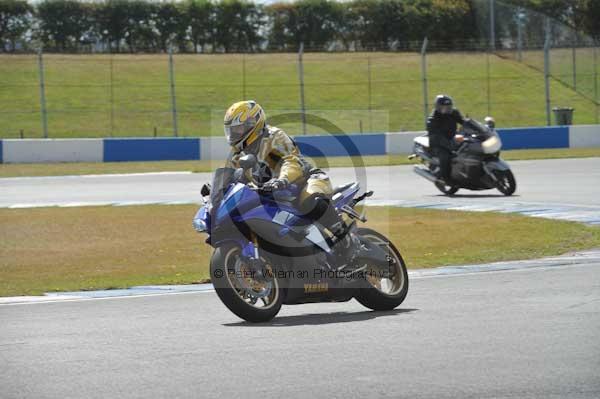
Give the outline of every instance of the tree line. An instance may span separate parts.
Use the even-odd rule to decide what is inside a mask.
[[[334,50],[402,49],[416,46],[425,37],[444,44],[446,49],[462,49],[470,45],[476,46],[486,41],[489,21],[485,5],[487,0],[355,0],[343,2],[328,0],[301,0],[263,5],[244,0],[188,0],[173,2],[160,2],[145,0],[107,0],[100,2],[69,0],[47,0],[34,4],[21,0],[0,0],[0,51],[31,50],[41,47],[50,51],[166,52],[171,45],[181,52],[243,52],[296,50],[301,42],[309,49]],[[512,33],[515,29],[515,17],[503,13],[512,13],[520,7],[532,8],[559,20],[596,38],[600,38],[600,0],[506,0],[514,6],[499,8],[496,27],[500,39],[503,31]]]

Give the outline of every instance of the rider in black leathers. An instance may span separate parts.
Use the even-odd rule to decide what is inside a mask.
[[[464,119],[459,110],[454,108],[452,99],[446,95],[437,95],[435,102],[435,108],[427,120],[427,128],[430,147],[433,155],[439,159],[440,165],[440,169],[438,177],[447,183],[450,179],[451,163],[451,154],[454,144],[454,137],[457,132],[457,124],[463,124]]]

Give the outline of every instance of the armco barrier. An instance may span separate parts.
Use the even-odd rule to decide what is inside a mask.
[[[88,162],[190,160],[207,159],[220,160],[225,158],[230,151],[224,137],[203,137],[201,138],[121,138],[99,139],[10,139],[0,140],[0,162],[11,163],[40,162]],[[303,153],[311,157],[322,156],[409,154],[412,150],[414,137],[419,136],[425,132],[400,132],[392,133],[310,136],[298,136],[294,138]],[[600,125],[588,125],[584,126],[565,126],[530,128],[498,129],[505,149],[589,147],[600,146]]]
[[[199,138],[143,138],[139,139],[104,139],[103,158],[105,162],[138,161],[186,160],[196,160],[200,159],[200,148],[201,144]]]
[[[569,148],[569,126],[558,126],[556,127],[539,127],[531,128],[501,129],[498,130],[503,146],[503,150],[520,149],[553,148]]]
[[[342,135],[312,136],[296,136],[294,139],[298,145],[302,153],[310,157],[327,156],[333,156],[384,155],[386,152],[386,141],[385,134]]]
[[[570,130],[574,127],[562,126],[554,127],[519,128],[501,129],[497,129],[503,144],[503,150],[518,149],[555,148],[568,148],[570,140]],[[386,149],[388,154],[407,154],[413,151],[413,138],[426,133],[422,131],[420,132],[410,132],[386,133],[387,139]],[[600,129],[600,125],[595,127]],[[591,143],[592,139],[587,141]],[[600,146],[600,142],[596,145]]]

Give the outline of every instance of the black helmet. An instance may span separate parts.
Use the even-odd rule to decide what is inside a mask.
[[[453,108],[453,102],[452,98],[447,95],[441,94],[437,96],[436,95],[435,104],[435,109],[438,113],[445,114],[449,114],[452,112]]]

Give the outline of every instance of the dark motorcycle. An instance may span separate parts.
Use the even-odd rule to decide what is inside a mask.
[[[418,158],[424,165],[414,167],[415,173],[434,183],[441,192],[447,195],[453,195],[461,188],[472,190],[498,189],[503,195],[510,196],[516,191],[516,180],[508,164],[500,158],[500,152],[502,145],[500,138],[493,128],[482,124],[472,119],[466,119],[463,125],[462,135],[457,136],[461,142],[457,142],[457,146],[451,160],[451,166],[450,181],[443,181],[439,179],[439,159],[433,156],[429,147],[429,138],[426,134],[415,138],[413,152],[409,159]]]
[[[374,310],[391,310],[403,303],[408,291],[408,276],[405,264],[399,251],[385,236],[371,229],[356,227],[356,220],[367,221],[354,207],[373,192],[367,192],[357,196],[360,186],[356,183],[346,184],[335,189],[332,199],[336,209],[346,217],[348,235],[340,239],[331,236],[319,223],[309,219],[299,212],[295,203],[300,189],[293,184],[284,190],[269,192],[261,189],[260,179],[256,179],[256,171],[261,169],[252,155],[242,156],[240,169],[222,168],[216,170],[211,185],[204,185],[201,192],[204,204],[193,219],[195,230],[209,234],[206,242],[215,248],[210,263],[211,280],[220,299],[234,314],[250,322],[265,322],[275,317],[283,304],[298,304],[312,302],[343,302],[355,298],[363,305]]]

